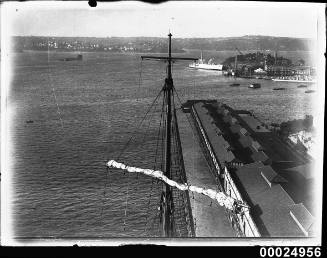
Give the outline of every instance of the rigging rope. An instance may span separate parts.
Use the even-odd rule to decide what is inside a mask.
[[[161,110],[160,122],[158,131],[156,147],[154,165],[154,171],[157,167],[157,158],[159,146],[160,138],[160,133],[164,132],[163,131],[162,129],[162,125],[164,118],[163,113],[164,115],[164,109],[165,99],[163,98]],[[144,232],[146,231],[148,222],[149,210],[150,205],[152,197],[152,193],[154,181],[156,179],[152,178],[151,183],[151,187],[149,197],[148,199],[147,210],[145,218],[145,223]],[[163,141],[163,139],[161,136],[161,141]]]
[[[139,78],[139,82],[138,93],[140,93],[141,84],[142,78],[142,65],[143,61],[141,58],[141,61],[140,64],[141,62],[140,67]],[[137,98],[137,102],[139,100],[138,96]]]
[[[155,103],[163,91],[163,90],[162,88],[154,100],[149,107],[144,116],[139,124],[136,129],[136,131],[140,128],[148,114]],[[135,134],[131,136],[128,141],[125,145],[120,153],[121,154],[119,154],[117,159],[119,159],[123,153],[127,148],[128,146],[136,135],[137,134]]]
[[[126,218],[127,214],[128,198],[130,184],[129,175],[129,173],[127,177],[128,184],[126,192],[125,206],[124,211],[124,217],[123,221],[124,227],[124,232],[126,229]]]
[[[54,96],[55,102],[57,108],[57,112],[59,117],[59,121],[60,119],[62,129],[64,128],[63,126],[63,122],[61,116],[61,114],[57,99],[54,87],[52,85],[52,91]],[[47,57],[48,65],[48,75],[50,84],[52,84],[51,81],[50,71],[49,62],[50,61],[49,58],[49,37],[48,40],[48,45],[47,43],[48,47]]]
[[[137,127],[136,130],[137,131],[141,126],[145,120],[148,114],[149,113],[159,97],[163,91],[162,89],[150,105],[141,121]],[[102,219],[104,208],[105,197],[106,193],[109,170],[110,169],[107,169],[106,178],[105,178],[103,195],[102,200],[102,206],[100,214],[99,220]],[[125,145],[121,151],[118,156],[118,160],[119,159],[132,141],[136,134],[133,134]],[[126,218],[127,200],[126,198],[125,205],[125,216]],[[130,181],[128,184],[127,193],[128,194]],[[124,217],[124,226],[126,226],[126,222]]]
[[[123,221],[124,227],[124,232],[126,229],[126,225],[127,227],[126,221],[128,204],[128,200],[130,189],[130,181],[129,176],[128,174],[127,180],[128,184],[127,186],[125,203],[124,212],[124,217]],[[150,105],[141,121],[137,127],[136,130],[137,132],[140,127],[141,127],[148,115],[151,110],[157,101],[163,91],[162,89]],[[104,190],[102,202],[102,206],[99,219],[101,219],[103,214],[104,206],[105,196],[107,185],[108,176],[107,175],[110,173],[106,173],[106,175]],[[124,152],[135,137],[136,135],[137,134],[133,134],[129,139],[118,156],[118,159],[122,156]],[[148,129],[150,125],[150,123],[149,122]],[[109,169],[106,171],[109,172]],[[147,128],[146,132],[148,130]]]
[[[219,205],[223,206],[228,209],[234,211],[243,207],[248,207],[244,203],[231,197],[226,195],[222,192],[218,192],[214,190],[210,189],[206,189],[199,187],[187,184],[188,183],[180,184],[166,177],[162,171],[157,170],[145,169],[134,167],[126,166],[125,164],[117,162],[111,159],[107,164],[108,167],[120,169],[125,170],[131,173],[140,173],[157,178],[171,186],[178,188],[180,190],[184,191],[188,190],[194,192],[207,196],[212,199],[218,202]]]

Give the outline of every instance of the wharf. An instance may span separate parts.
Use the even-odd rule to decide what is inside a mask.
[[[188,183],[197,186],[206,188],[217,189],[217,183],[207,164],[207,162],[202,151],[197,133],[195,130],[190,114],[185,114],[180,109],[177,113],[177,117],[179,122],[180,137],[183,153],[184,165]],[[195,224],[195,233],[196,237],[236,237],[236,233],[233,229],[227,216],[226,210],[215,202],[211,203],[210,199],[202,195],[195,193],[190,193],[190,198],[193,220]]]
[[[213,174],[212,178],[218,178],[216,186],[223,187],[223,191],[228,195],[248,205],[249,209],[240,213],[234,212],[228,214],[228,218],[237,236],[254,237],[276,237],[313,236],[315,233],[313,229],[315,221],[311,207],[313,203],[313,173],[309,168],[311,160],[294,151],[294,149],[283,142],[260,121],[248,111],[240,110],[235,110],[220,102],[209,100],[191,100],[182,105],[183,110],[190,113],[194,135],[184,135],[184,145],[188,151],[193,149],[192,153],[184,152],[185,168],[190,178],[190,184],[194,176],[194,169],[199,171],[195,175],[199,185],[203,179],[199,176],[206,175],[199,159],[194,153],[202,154],[202,148],[204,151],[203,160],[207,160]],[[192,207],[195,212],[194,218],[197,218],[196,208]],[[193,139],[193,145],[187,145]],[[196,141],[198,136],[201,141]],[[223,216],[219,217],[223,222]],[[194,163],[192,168],[192,158]]]

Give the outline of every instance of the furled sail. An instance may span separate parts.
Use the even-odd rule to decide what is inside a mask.
[[[176,182],[168,178],[164,175],[162,171],[157,170],[145,169],[134,167],[128,166],[122,163],[117,162],[113,160],[111,160],[107,163],[107,167],[112,168],[116,168],[120,169],[125,170],[131,173],[142,173],[149,176],[159,179],[163,181],[169,185],[177,188],[180,190],[184,191],[188,190],[194,192],[207,196],[212,199],[217,201],[219,205],[223,206],[230,210],[234,211],[241,206],[246,206],[235,199],[231,197],[226,195],[222,192],[218,192],[212,189],[206,189],[199,187],[190,185],[186,183],[182,184]]]

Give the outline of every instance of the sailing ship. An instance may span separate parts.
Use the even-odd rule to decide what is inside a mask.
[[[183,192],[187,205],[190,212],[187,213],[187,227],[189,230],[187,237],[195,237],[195,231],[189,199],[189,191],[198,193],[206,196],[218,202],[218,204],[225,207],[230,211],[239,212],[244,207],[248,207],[244,204],[221,191],[210,189],[206,189],[188,184],[186,178],[178,126],[175,103],[174,102],[175,97],[179,98],[175,89],[172,76],[172,63],[178,61],[188,61],[190,60],[195,62],[198,58],[172,57],[171,52],[171,41],[172,33],[169,34],[168,56],[141,56],[141,60],[154,60],[165,61],[167,64],[167,76],[164,82],[164,85],[158,96],[163,93],[163,106],[162,111],[164,123],[163,124],[165,128],[162,128],[164,133],[163,140],[163,152],[164,156],[163,165],[163,171],[133,167],[113,160],[109,160],[106,165],[108,170],[111,168],[117,168],[130,173],[141,173],[155,178],[165,183],[161,194],[159,210],[160,212],[160,225],[162,237],[176,237],[175,218],[176,209],[173,198],[177,196],[175,191]],[[181,173],[176,177],[176,171]]]
[[[221,64],[214,64],[213,60],[211,59],[206,63],[203,57],[202,50],[201,52],[201,58],[197,61],[192,62],[194,63],[189,64],[189,68],[199,69],[208,70],[213,70],[222,71],[223,67],[223,65]]]

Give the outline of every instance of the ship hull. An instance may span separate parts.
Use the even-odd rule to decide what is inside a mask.
[[[222,71],[222,67],[224,66],[220,65],[214,65],[204,64],[201,64],[197,65],[189,65],[189,68],[198,69],[207,70],[211,70]]]

